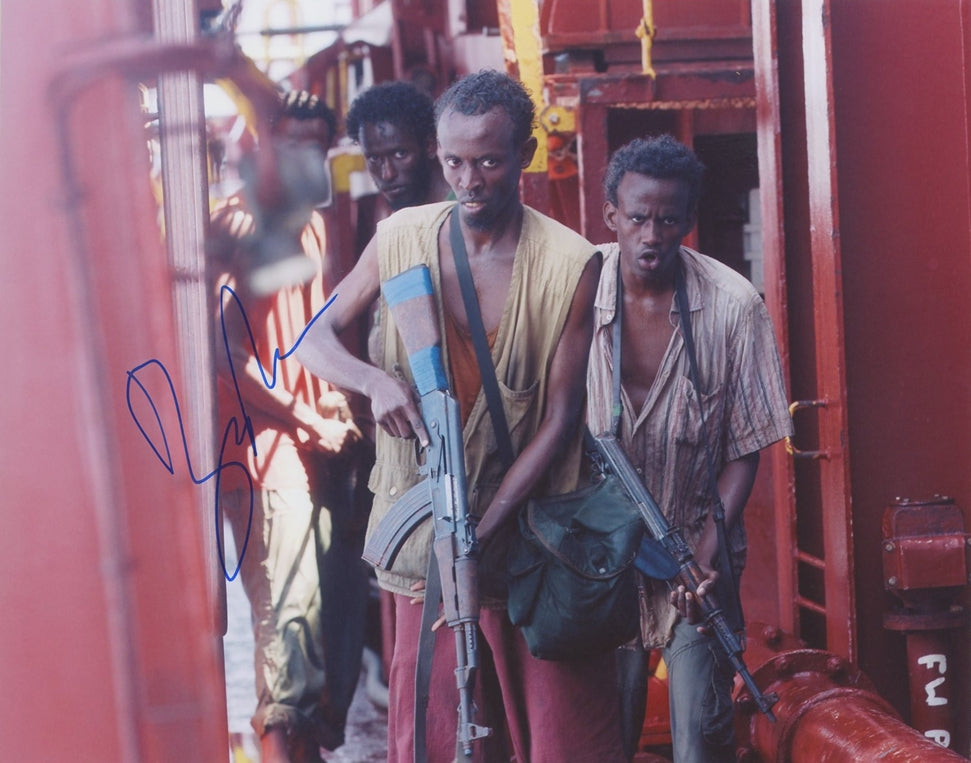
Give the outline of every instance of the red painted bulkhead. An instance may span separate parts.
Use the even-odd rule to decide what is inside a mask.
[[[861,668],[872,677],[879,691],[898,707],[906,708],[902,636],[882,628],[881,615],[888,606],[879,564],[882,511],[898,497],[916,499],[938,494],[954,497],[971,529],[971,325],[967,303],[971,288],[971,157],[969,143],[971,63],[968,56],[970,3],[953,0],[912,0],[893,3],[893,12],[872,3],[832,3],[833,61],[843,275],[847,373],[847,403]],[[950,669],[962,737],[956,749],[968,751],[968,641],[966,628],[958,639],[958,662]]]

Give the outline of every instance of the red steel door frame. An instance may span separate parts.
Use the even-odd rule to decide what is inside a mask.
[[[835,122],[833,84],[832,45],[828,23],[831,0],[803,0],[802,17],[810,227],[813,282],[813,300],[816,331],[816,379],[819,410],[818,421],[820,506],[823,523],[823,559],[798,551],[800,561],[823,564],[827,648],[855,662],[857,658],[855,584],[853,556],[848,427],[846,408],[846,364],[843,316]],[[794,598],[802,606],[807,606],[801,595]],[[800,505],[800,511],[815,508]]]
[[[776,533],[779,570],[778,594],[782,628],[804,636],[800,623],[805,611],[824,619],[824,647],[855,661],[857,657],[856,618],[846,391],[833,80],[832,49],[828,24],[830,0],[803,0],[802,5],[753,0],[753,31],[757,85],[757,106],[761,183],[767,191],[762,197],[767,304],[779,331],[786,368],[791,368],[790,320],[811,321],[811,339],[803,349],[815,378],[800,381],[814,391],[812,399],[793,409],[812,408],[817,413],[797,415],[793,457],[814,462],[808,473],[817,484],[806,490],[795,490],[795,465],[775,450]],[[788,296],[796,286],[788,283],[786,260],[797,253],[810,255],[811,303],[793,314]],[[804,95],[803,111],[796,110],[797,129],[783,133],[784,107],[781,90]],[[802,39],[802,48],[780,51],[779,37],[788,28]],[[783,219],[806,221],[807,230],[784,230]],[[785,174],[784,161],[805,163],[804,170]],[[780,83],[779,55],[787,56]],[[814,576],[822,581],[820,589],[805,581]],[[812,448],[799,448],[802,442],[814,442]],[[815,520],[799,522],[800,513]],[[801,205],[798,215],[791,212],[793,205]]]
[[[779,96],[778,37],[776,26],[776,4],[770,0],[752,0],[752,29],[756,99],[756,113],[761,207],[764,297],[776,331],[783,369],[787,379],[787,389],[792,389],[789,377],[790,361],[785,257],[786,243],[784,219],[780,100]],[[792,460],[785,450],[775,447],[768,453],[774,477],[772,486],[776,548],[778,610],[781,628],[792,634],[796,634],[797,614],[794,604],[797,575],[795,560],[796,537],[794,473]]]

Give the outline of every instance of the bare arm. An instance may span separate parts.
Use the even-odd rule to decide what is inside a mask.
[[[535,435],[508,470],[492,502],[484,513],[477,530],[478,539],[485,541],[513,512],[523,502],[560,454],[568,439],[575,430],[577,418],[581,413],[585,393],[587,353],[577,348],[589,348],[592,339],[594,318],[593,306],[600,275],[600,257],[594,257],[587,263],[574,294],[566,322],[552,359],[545,414]]]
[[[760,460],[760,455],[757,451],[727,463],[717,478],[717,487],[725,512],[725,530],[729,530],[738,519],[751,493]],[[703,597],[714,583],[718,576],[714,569],[718,551],[718,534],[713,516],[709,514],[700,540],[694,554],[696,560],[707,578],[698,588],[698,595]],[[693,597],[682,585],[670,593],[670,601],[678,609],[681,616],[688,618],[691,623],[697,620],[698,613],[692,601]]]
[[[297,441],[319,452],[333,454],[340,453],[347,444],[361,439],[362,435],[353,420],[327,417],[298,399],[280,385],[269,388],[260,373],[258,359],[233,351],[233,363],[240,396],[245,404],[276,420],[279,428],[290,431]],[[228,362],[224,360],[219,363],[218,371],[224,384],[233,384]]]
[[[335,289],[336,297],[331,305],[311,323],[304,338],[296,352],[297,359],[314,374],[340,387],[359,392],[370,399],[375,422],[395,437],[410,437],[416,432],[423,445],[427,443],[427,435],[424,430],[415,394],[408,384],[359,359],[344,346],[340,339],[341,333],[367,312],[381,291],[376,241],[372,238],[354,267]]]
[[[730,530],[738,519],[751,493],[760,460],[759,452],[755,452],[741,457],[725,465],[718,477],[717,489],[725,510],[725,529]],[[705,569],[712,569],[718,552],[718,540],[714,518],[709,515],[695,554],[697,560]]]
[[[361,434],[353,420],[322,416],[321,412],[301,401],[281,384],[268,382],[266,373],[272,374],[270,358],[263,359],[256,357],[253,339],[242,308],[223,293],[222,325],[227,346],[216,354],[217,372],[222,383],[231,387],[235,384],[243,404],[276,421],[277,428],[288,432],[298,441],[307,447],[323,453],[335,454],[341,452],[345,445],[360,438]]]

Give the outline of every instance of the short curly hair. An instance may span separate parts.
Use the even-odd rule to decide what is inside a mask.
[[[658,137],[635,139],[614,152],[609,161],[603,180],[603,188],[605,199],[615,206],[618,202],[617,193],[618,187],[624,176],[631,172],[659,179],[673,179],[685,181],[689,190],[689,210],[695,210],[700,199],[705,167],[692,150],[667,133]]]
[[[320,119],[325,122],[332,140],[336,137],[337,121],[335,112],[318,96],[304,90],[291,90],[281,95],[280,102],[280,108],[273,121],[274,127],[281,119],[311,120]]]
[[[531,135],[535,120],[535,107],[528,91],[521,83],[504,73],[489,68],[468,75],[452,84],[440,97],[435,105],[436,120],[449,111],[455,111],[466,116],[482,115],[497,107],[503,109],[511,119],[514,128],[513,137],[517,145],[525,143]]]
[[[411,83],[400,81],[393,81],[374,85],[357,96],[352,103],[345,117],[345,123],[348,136],[356,142],[359,140],[361,130],[368,124],[388,123],[394,125],[408,134],[420,144],[430,141],[434,142],[436,134],[436,126],[433,102],[428,96]]]

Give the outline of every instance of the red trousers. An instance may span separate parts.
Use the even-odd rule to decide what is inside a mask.
[[[482,609],[480,616],[482,667],[475,678],[476,724],[492,727],[493,736],[475,743],[474,763],[625,763],[620,734],[618,694],[613,651],[590,659],[571,661],[544,661],[532,657],[520,632],[510,622],[505,610]],[[410,604],[410,597],[395,595],[395,642],[389,681],[389,763],[413,762],[415,669],[422,606]],[[426,735],[428,763],[452,763],[456,759],[457,691],[455,681],[455,639],[450,629],[443,625],[436,631]]]

